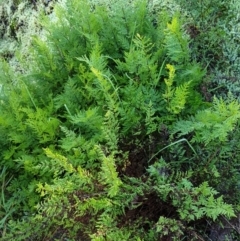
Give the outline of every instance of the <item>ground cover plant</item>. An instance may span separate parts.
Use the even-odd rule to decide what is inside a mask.
[[[229,222],[232,231],[223,236],[227,239],[236,238],[239,233],[235,221],[240,210],[239,169],[239,130],[240,106],[234,95],[228,94],[226,98],[217,96],[207,99],[201,88],[208,70],[194,55],[195,48],[191,48],[191,37],[180,12],[172,12],[165,8],[157,8],[150,2],[142,0],[126,1],[89,1],[69,0],[55,7],[55,18],[50,20],[43,16],[41,23],[47,34],[45,40],[35,35],[26,61],[20,57],[22,73],[14,73],[9,65],[2,60],[0,71],[1,90],[0,95],[0,161],[2,169],[0,176],[1,183],[0,218],[1,240],[91,240],[95,241],[144,240],[217,240],[213,226],[218,222]]]
[[[178,2],[185,11],[188,20],[185,21],[185,24],[192,41],[191,40],[192,57],[199,60],[204,66],[207,66],[208,72],[208,80],[204,87],[204,92],[210,92],[206,95],[208,99],[212,95],[220,95],[225,97],[229,91],[237,98],[239,98],[240,58],[239,48],[237,46],[239,45],[240,9],[240,2],[235,0],[227,1],[222,0],[220,1],[213,0],[213,1],[206,0],[196,1],[179,0]]]

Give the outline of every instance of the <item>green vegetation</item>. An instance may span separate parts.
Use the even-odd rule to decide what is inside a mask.
[[[20,56],[22,73],[14,73],[8,63],[1,61],[0,74],[1,87],[0,96],[0,161],[1,169],[0,229],[2,241],[42,240],[143,241],[166,240],[214,240],[212,225],[223,220],[230,222],[233,231],[224,238],[240,238],[233,219],[240,213],[240,174],[239,165],[240,135],[239,131],[240,105],[234,94],[216,90],[216,95],[202,90],[209,85],[209,71],[216,65],[215,71],[220,71],[220,67],[206,54],[208,50],[220,54],[217,47],[204,42],[208,47],[199,52],[200,40],[193,41],[190,31],[199,17],[207,21],[212,12],[203,12],[203,7],[192,16],[182,0],[177,8],[185,10],[184,18],[180,12],[170,12],[167,7],[160,7],[144,0],[124,1],[67,0],[66,5],[56,5],[54,21],[43,16],[40,23],[47,32],[46,40],[34,35],[26,60]],[[214,31],[202,33],[214,35]]]

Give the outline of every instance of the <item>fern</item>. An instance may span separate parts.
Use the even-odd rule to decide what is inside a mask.
[[[106,157],[99,147],[98,146],[99,152],[99,153],[102,163],[101,167],[102,171],[101,176],[102,183],[108,185],[107,192],[109,197],[113,197],[117,195],[122,184],[121,180],[118,177],[118,173],[117,173],[115,164],[114,159],[112,156]]]
[[[124,62],[117,60],[118,68],[120,71],[125,72],[127,71],[132,78],[132,75],[134,79],[139,79],[143,84],[145,80],[156,82],[158,77],[157,63],[156,59],[160,56],[154,56],[153,53],[154,46],[151,42],[150,40],[145,37],[143,37],[139,34],[137,34],[133,41],[132,45],[129,51],[125,53],[125,55]]]
[[[201,218],[206,215],[214,220],[218,217],[222,215],[229,217],[233,217],[235,216],[233,208],[231,205],[224,203],[222,197],[214,198],[217,193],[213,188],[209,187],[207,182],[202,183],[199,187],[193,188],[190,182],[185,179],[183,179],[179,184],[181,187],[179,191],[173,201],[173,205],[179,205],[178,211],[180,215],[181,219],[186,219],[189,221]],[[181,203],[178,201],[181,200]]]
[[[214,141],[221,142],[226,142],[229,134],[233,131],[240,117],[239,112],[239,105],[236,100],[229,103],[215,97],[214,99],[212,108],[207,109],[203,111],[198,112],[192,120],[180,121],[177,122],[174,127],[173,133],[179,133],[178,135],[179,137],[187,134],[191,132],[195,133],[194,137],[192,138],[192,142],[196,142],[203,143],[206,145]]]
[[[88,110],[79,112],[75,115],[70,117],[71,121],[75,126],[79,128],[79,132],[87,138],[91,138],[94,136],[96,136],[96,138],[100,138],[101,132],[101,128],[103,121],[103,119],[101,115],[100,114],[99,108],[92,108],[94,109],[89,108]]]
[[[184,233],[183,234],[184,226],[181,222],[177,220],[168,218],[161,216],[156,224],[156,232],[159,233],[160,233],[160,237],[162,238],[165,236],[172,235],[174,236],[173,240],[176,240],[182,237]]]
[[[45,151],[45,152],[48,157],[52,159],[56,162],[58,162],[58,166],[63,168],[63,169],[69,173],[73,173],[74,171],[74,169],[71,163],[70,164],[66,157],[63,156],[59,154],[55,153],[54,153],[49,149],[47,148],[43,150]]]
[[[28,109],[22,109],[22,112],[26,112],[27,116],[28,114],[28,118],[26,121],[26,125],[30,127],[36,134],[38,139],[39,139],[40,143],[45,143],[51,141],[55,138],[56,132],[59,125],[59,120],[50,116],[50,113],[46,112],[46,108],[45,110],[37,108],[37,110],[36,111],[32,111]]]
[[[190,83],[190,82],[182,84],[183,85],[177,86],[174,90],[173,82],[174,84],[175,70],[174,66],[168,64],[166,67],[169,71],[169,78],[167,79],[165,79],[166,89],[164,95],[163,93],[163,97],[167,103],[167,108],[169,112],[174,114],[178,114],[184,109],[188,95],[188,91]]]
[[[177,16],[174,16],[170,24],[169,22],[165,31],[166,38],[165,36],[165,43],[169,58],[173,61],[179,64],[182,64],[188,61],[190,56],[189,55],[188,42],[187,37],[182,35],[181,29],[181,25]]]
[[[106,145],[108,145],[109,150],[113,151],[111,152],[116,152],[117,149],[118,151],[119,133],[119,123],[117,117],[118,117],[118,113],[116,113],[110,109],[109,110],[105,115],[105,119],[103,127],[103,132],[105,135],[106,143],[107,141]],[[115,107],[116,109],[116,106]]]

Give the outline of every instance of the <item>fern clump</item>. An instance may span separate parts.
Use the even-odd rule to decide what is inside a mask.
[[[234,217],[237,197],[231,202],[218,184],[220,168],[228,158],[223,156],[220,162],[212,161],[211,156],[214,149],[223,143],[227,149],[227,140],[238,124],[239,114],[238,103],[214,99],[213,103],[205,103],[198,89],[205,73],[197,62],[191,62],[188,36],[183,30],[179,14],[172,14],[163,9],[154,14],[147,0],[126,1],[101,1],[103,2],[69,0],[63,5],[57,5],[54,11],[55,16],[54,23],[45,17],[40,21],[48,33],[44,41],[37,37],[33,37],[30,51],[31,63],[21,63],[26,73],[14,75],[6,63],[2,63],[4,70],[1,74],[0,127],[1,165],[5,167],[1,177],[4,198],[1,223],[2,240],[51,240],[155,240],[172,237],[171,241],[192,237],[195,221],[201,224],[199,229],[193,232],[198,236],[202,235],[206,222],[214,221],[221,216],[228,218]],[[229,185],[236,185],[236,174]],[[224,152],[230,155],[231,147]],[[212,173],[216,179],[212,180]]]

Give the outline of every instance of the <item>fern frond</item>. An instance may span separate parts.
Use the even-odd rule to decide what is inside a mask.
[[[145,83],[147,79],[152,81],[152,82],[156,81],[158,75],[157,62],[157,58],[153,55],[153,51],[154,45],[150,40],[149,38],[142,36],[138,33],[134,39],[129,51],[124,53],[124,62],[119,60],[115,60],[118,65],[118,69],[123,72],[128,72],[131,77],[132,75],[135,79],[136,77],[140,79],[141,83]]]
[[[117,195],[118,194],[120,190],[120,186],[123,184],[119,177],[118,178],[118,173],[116,170],[116,166],[114,157],[112,155],[110,156],[106,156],[100,148],[100,146],[97,146],[98,152],[100,153],[100,157],[102,162],[101,169],[100,177],[103,184],[107,185],[107,187],[106,189],[109,197],[113,197]]]
[[[232,101],[229,103],[222,99],[218,99],[215,97],[213,102],[213,106],[210,108],[199,112],[193,117],[189,120],[181,120],[177,122],[174,126],[173,134],[179,132],[179,136],[182,136],[186,134],[191,132],[195,132],[195,136],[192,138],[192,142],[198,142],[208,144],[213,141],[218,141],[223,142],[227,141],[228,134],[233,131],[236,125],[240,118],[240,104],[236,101]]]
[[[187,96],[188,98],[188,93],[190,82],[186,83],[185,83],[177,87],[176,87],[173,98],[170,101],[170,103],[168,109],[171,112],[175,114],[179,114],[185,107]]]
[[[69,173],[72,173],[76,171],[73,166],[67,158],[57,153],[55,153],[51,150],[49,148],[45,148],[44,151],[46,155],[57,163],[57,165],[63,168],[65,168],[63,169]]]
[[[74,115],[70,117],[71,122],[76,125],[79,129],[81,134],[85,135],[88,138],[95,136],[96,138],[100,137],[101,132],[102,132],[101,128],[103,121],[103,117],[101,116],[100,109],[97,107],[93,107],[95,108],[90,108],[85,111],[78,111],[77,114]]]
[[[165,100],[167,103],[167,110],[171,113],[175,114],[179,114],[184,108],[186,103],[186,100],[188,96],[189,88],[191,82],[190,81],[179,86],[175,87],[174,88],[175,69],[173,65],[167,64],[165,68],[169,70],[169,77],[164,79],[164,81],[166,85],[166,89],[164,94],[162,95]]]
[[[188,41],[187,36],[184,36],[182,32],[179,18],[176,16],[174,16],[171,22],[167,24],[167,28],[165,30],[165,43],[168,55],[170,57],[171,61],[173,61],[179,64],[183,63],[189,60],[189,56]]]
[[[105,115],[105,118],[103,128],[103,136],[104,134],[110,151],[111,150],[112,152],[116,152],[117,148],[118,150],[119,132],[119,123],[117,118],[117,114],[110,110],[109,109]]]

